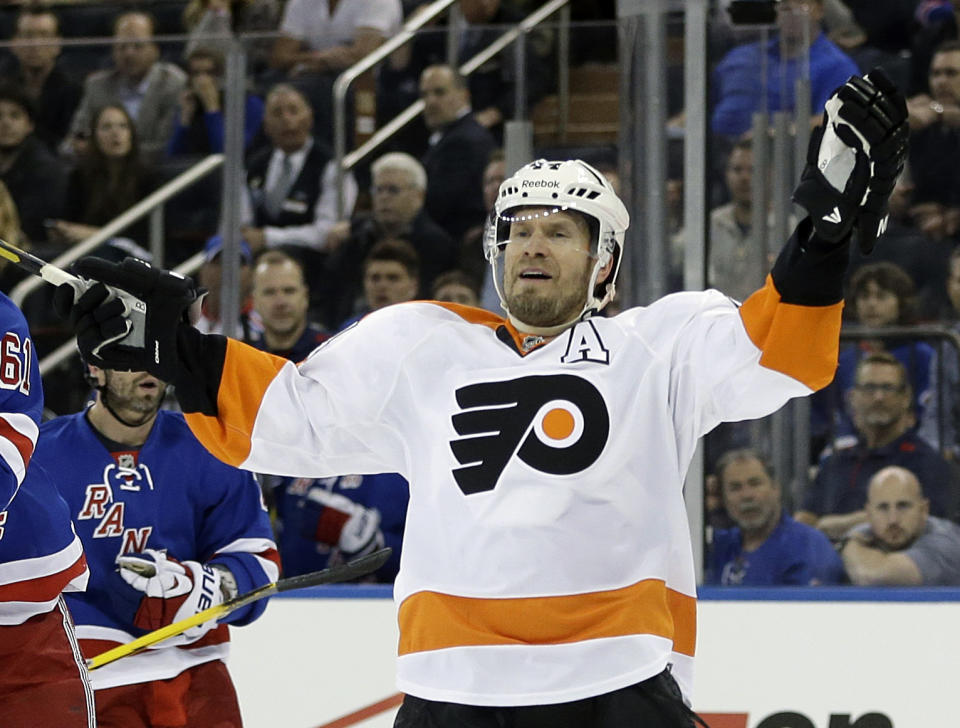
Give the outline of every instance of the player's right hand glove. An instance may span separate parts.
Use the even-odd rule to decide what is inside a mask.
[[[85,360],[98,366],[117,370],[146,371],[166,382],[172,382],[178,368],[177,345],[177,327],[186,320],[186,311],[203,294],[190,279],[153,267],[142,261],[128,257],[120,264],[94,257],[85,257],[76,262],[75,271],[83,278],[98,282],[76,297],[74,288],[67,283],[57,287],[53,302],[56,312],[70,323],[76,335],[79,348]],[[136,311],[131,311],[130,300],[112,295],[107,285],[133,295]]]
[[[308,490],[300,505],[304,510],[302,522],[302,536],[337,548],[347,561],[368,554],[384,546],[384,537],[380,527],[380,513],[375,509],[369,509],[340,494],[332,493],[319,485]]]
[[[144,593],[134,619],[134,625],[149,632],[189,617],[204,610],[222,603],[221,572],[216,568],[190,560],[181,562],[167,556],[165,552],[153,549],[146,549],[141,553],[132,553],[119,556],[116,561],[120,575],[130,586]],[[187,630],[162,644],[187,644],[197,640],[218,625],[215,619]]]
[[[842,242],[856,229],[861,250],[868,254],[886,227],[889,197],[906,161],[909,131],[905,98],[881,70],[875,69],[862,78],[852,77],[830,97],[825,106],[823,122],[811,135],[806,166],[793,196],[793,200],[808,211],[818,238],[831,242]]]

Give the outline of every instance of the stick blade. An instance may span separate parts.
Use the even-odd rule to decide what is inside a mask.
[[[281,592],[326,584],[346,582],[369,574],[380,568],[388,559],[392,553],[391,547],[386,547],[344,564],[317,571],[280,580],[276,584],[277,592]]]

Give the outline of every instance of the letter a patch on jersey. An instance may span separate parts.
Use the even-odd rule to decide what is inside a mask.
[[[461,411],[452,417],[453,428],[462,437],[449,443],[454,455],[462,467],[453,470],[454,479],[465,495],[493,490],[510,459],[515,455],[528,466],[550,475],[569,475],[581,472],[596,462],[605,447],[609,433],[609,414],[603,398],[595,386],[583,378],[571,375],[543,375],[496,382],[486,382],[464,386],[456,391],[456,399]]]
[[[610,352],[604,345],[593,323],[588,320],[578,324],[571,329],[565,352],[560,361],[564,364],[585,361],[605,364],[609,364]]]

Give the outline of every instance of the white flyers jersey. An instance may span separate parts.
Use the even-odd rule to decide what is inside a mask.
[[[656,675],[669,664],[688,699],[691,692],[696,616],[694,567],[681,487],[698,438],[720,422],[762,416],[830,381],[835,367],[841,304],[818,307],[783,305],[771,280],[741,308],[717,291],[677,294],[613,317],[586,320],[544,344],[524,338],[492,313],[453,305],[419,301],[382,309],[322,345],[298,366],[228,340],[215,417],[193,414],[186,417],[201,441],[219,457],[247,469],[297,476],[330,476],[344,472],[400,472],[410,483],[410,497],[400,570],[395,587],[399,626],[398,688],[420,698],[480,705],[519,705],[565,702],[606,693]]]

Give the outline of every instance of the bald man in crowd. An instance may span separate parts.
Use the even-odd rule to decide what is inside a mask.
[[[897,465],[879,470],[870,481],[866,506],[867,523],[852,529],[842,551],[843,561],[851,582],[858,585],[960,585],[960,527],[950,521],[929,515],[929,501],[924,497],[919,479],[910,471]]]

